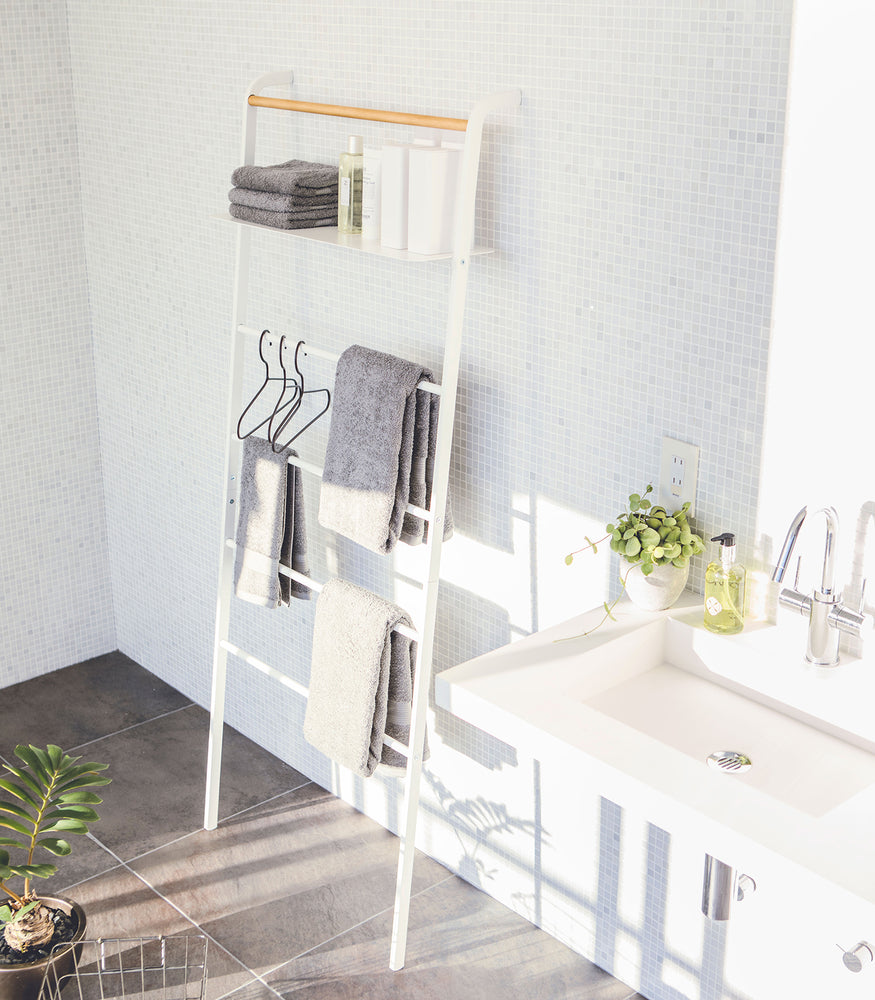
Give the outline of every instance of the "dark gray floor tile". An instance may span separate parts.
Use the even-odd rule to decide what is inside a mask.
[[[392,912],[383,914],[340,935],[263,978],[285,998],[304,996],[309,1000],[504,1000],[509,997],[525,1000],[627,1000],[630,989],[486,895],[454,877],[412,898],[405,968],[393,973],[388,966]]]
[[[139,879],[124,868],[119,868],[74,887],[69,894],[85,909],[87,922],[86,937],[90,940],[101,938],[148,938],[160,935],[199,935],[201,930]],[[252,981],[252,974],[219,946],[207,941],[208,982],[207,999],[218,998]]]
[[[88,748],[88,757],[111,765],[106,773],[114,783],[104,788],[100,822],[92,829],[97,839],[125,861],[201,828],[203,819],[209,714],[195,705],[94,742]],[[219,816],[229,816],[307,782],[304,776],[232,729],[225,727]]]
[[[373,821],[312,783],[298,790],[221,824],[216,831],[204,831],[133,861],[132,868],[195,921],[257,975],[393,905],[399,840]],[[447,877],[446,869],[420,854],[414,867],[414,885],[417,891]]]
[[[67,750],[188,704],[191,701],[119,652],[113,652],[4,688],[0,703],[0,754],[12,762],[11,751],[19,743],[43,746],[53,743]]]

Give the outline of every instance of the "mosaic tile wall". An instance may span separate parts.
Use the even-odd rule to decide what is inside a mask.
[[[563,555],[612,515],[628,492],[657,477],[660,440],[666,434],[701,446],[697,517],[703,532],[734,528],[743,560],[754,562],[754,538],[791,0],[691,0],[635,3],[400,0],[378,4],[355,0],[181,4],[173,0],[109,5],[103,0],[70,0],[68,12],[112,588],[119,648],[203,704],[208,700],[219,543],[235,228],[212,217],[226,208],[231,169],[239,163],[243,88],[262,72],[294,69],[294,97],[465,116],[479,95],[520,87],[523,106],[489,121],[481,166],[477,236],[499,252],[472,265],[452,475],[458,537],[446,546],[437,653],[440,669],[600,602],[609,565],[565,567]],[[440,368],[449,274],[448,264],[412,267],[256,234],[248,323],[294,333],[335,352],[356,341]],[[531,886],[542,878],[526,826],[538,809],[533,780],[512,749],[439,711],[424,791],[420,843],[433,855],[535,921],[548,922],[531,902]],[[229,722],[394,830],[399,825],[400,788],[394,780],[352,781],[300,738],[300,698],[242,667],[228,679]],[[313,605],[277,614],[235,604],[231,620],[235,642],[307,682]],[[402,138],[403,130],[266,113],[259,162],[299,157],[333,163],[351,131]],[[337,572],[406,603],[416,552],[378,560],[314,529],[310,556],[317,579]],[[458,803],[485,801],[520,810],[518,827],[467,828]],[[550,932],[582,948],[585,905],[572,892],[561,900]],[[325,422],[299,441],[302,456],[321,462]],[[655,1000],[678,996],[654,975],[646,993]],[[658,886],[667,876],[656,860],[646,878]],[[254,344],[246,384],[259,384]],[[306,500],[315,526],[316,486],[310,483]],[[331,381],[315,361],[311,377]]]
[[[3,219],[0,229],[0,324],[3,330],[0,352],[0,455],[4,476],[0,525],[0,687],[97,655],[116,646],[103,502],[96,397],[79,188],[76,123],[64,2],[4,4],[0,16],[0,90],[3,94],[0,134],[0,197]]]

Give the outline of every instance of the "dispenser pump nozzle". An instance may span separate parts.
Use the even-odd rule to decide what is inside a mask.
[[[726,569],[733,564],[735,560],[736,551],[735,542],[736,541],[734,533],[728,532],[724,532],[711,538],[711,541],[719,542],[721,546],[721,562]]]

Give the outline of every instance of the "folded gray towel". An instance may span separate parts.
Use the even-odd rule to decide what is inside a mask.
[[[305,600],[310,598],[309,588],[279,573],[279,564],[308,576],[306,531],[300,470],[286,461],[294,452],[287,448],[275,454],[270,442],[253,436],[244,440],[236,540],[237,544],[234,575],[236,595],[242,599],[270,608],[290,604],[290,596]]]
[[[418,544],[427,538],[427,522],[404,513],[408,502],[423,507],[430,506],[437,431],[439,396],[415,389],[419,380],[435,381],[431,371],[396,357],[355,345],[345,350],[338,361],[328,441],[320,497],[319,522],[379,554],[390,552],[399,539],[410,544]],[[445,514],[443,538],[450,538],[453,529],[449,498]]]
[[[230,204],[229,209],[231,216],[240,220],[279,229],[302,229],[332,226],[337,226],[337,214],[336,209],[329,211],[323,209],[298,211],[292,213],[267,211],[242,205]]]
[[[409,615],[400,607],[352,583],[335,578],[326,583],[316,602],[310,683],[303,730],[305,739],[327,756],[365,778],[372,774],[379,763],[392,768],[405,768],[407,758],[382,743],[385,734],[408,746],[416,643],[392,630],[396,624],[411,625]]]
[[[311,193],[316,189],[332,186],[337,187],[338,181],[338,165],[329,165],[293,159],[279,164],[266,166],[244,165],[234,170],[232,174],[232,183],[238,187],[292,195]]]
[[[338,205],[338,191],[336,183],[329,188],[319,190],[311,196],[281,194],[244,188],[232,188],[229,192],[229,201],[233,204],[243,205],[261,210],[292,213],[304,210],[323,210],[327,214],[332,213],[336,216]]]

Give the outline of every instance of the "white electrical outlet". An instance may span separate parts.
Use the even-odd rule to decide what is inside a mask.
[[[662,441],[658,497],[658,503],[671,512],[679,508],[686,502],[690,503],[689,512],[694,514],[697,473],[698,469],[699,447],[665,436]]]

